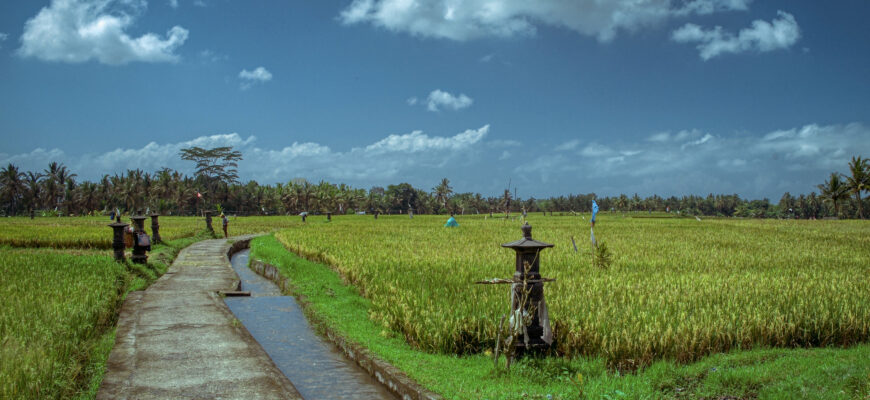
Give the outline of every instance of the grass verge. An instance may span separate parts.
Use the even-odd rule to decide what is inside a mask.
[[[24,249],[2,248],[0,255],[0,311],[0,398],[68,398],[87,399],[94,398],[101,382],[108,356],[114,343],[115,327],[120,307],[129,292],[143,289],[165,272],[180,250],[193,242],[212,237],[204,233],[194,236],[154,246],[147,265],[114,262],[110,252],[86,250]]]
[[[344,284],[340,276],[329,267],[295,256],[271,235],[254,239],[251,244],[252,256],[277,267],[281,274],[293,281],[294,294],[305,296],[310,305],[305,312],[317,314],[315,319],[350,340],[363,346],[400,369],[417,382],[449,399],[659,399],[748,399],[753,398],[776,399],[870,399],[870,345],[863,344],[844,349],[840,348],[739,350],[710,356],[688,365],[667,361],[659,361],[636,373],[624,375],[607,368],[605,358],[524,358],[514,365],[509,373],[503,370],[504,360],[499,360],[499,368],[494,368],[492,358],[482,354],[460,356],[428,353],[413,349],[402,336],[370,320],[371,301],[361,296],[356,288]]]

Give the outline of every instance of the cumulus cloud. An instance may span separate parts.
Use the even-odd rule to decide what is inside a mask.
[[[248,89],[255,84],[269,82],[273,77],[272,73],[267,70],[262,66],[250,71],[243,69],[239,74],[239,78],[242,80],[241,87],[244,90]]]
[[[132,37],[125,31],[131,27],[146,8],[146,2],[133,0],[53,0],[50,5],[41,9],[38,14],[26,22],[18,54],[23,57],[31,57],[45,61],[79,63],[92,60],[111,65],[120,65],[132,62],[176,62],[180,57],[174,52],[187,40],[189,31],[179,26],[171,27],[163,37],[153,33],[147,33],[137,38]]]
[[[486,142],[489,147],[498,148],[513,147],[517,147],[522,146],[522,143],[518,141],[509,139],[497,139]]]
[[[554,154],[537,154],[528,165],[518,166],[513,173],[524,176],[528,181],[543,180],[566,182],[579,180],[587,185],[586,192],[611,193],[683,194],[732,193],[755,197],[778,196],[783,192],[806,193],[815,189],[815,185],[822,182],[831,171],[844,171],[851,156],[870,153],[870,128],[860,123],[842,125],[824,125],[813,124],[755,135],[745,133],[728,135],[705,132],[696,129],[651,134],[644,142],[629,142],[609,141],[607,145],[593,142]]]
[[[582,35],[592,36],[603,42],[610,41],[621,31],[632,31],[660,23],[670,18],[695,14],[704,15],[722,11],[746,10],[751,0],[697,0],[683,1],[661,0],[614,0],[610,1],[590,0],[538,0],[534,1],[520,0],[355,0],[340,12],[339,20],[348,25],[366,23],[392,31],[407,33],[417,36],[450,39],[459,41],[484,37],[504,37],[534,35],[539,24],[570,29]]]
[[[425,101],[428,111],[437,112],[443,109],[448,109],[457,110],[469,107],[473,104],[473,99],[464,94],[460,94],[456,96],[450,93],[436,89],[429,94]],[[417,97],[413,97],[407,101],[409,105],[413,105],[417,104]]]
[[[693,130],[682,130],[675,133],[667,132],[661,132],[650,135],[646,140],[648,141],[664,143],[669,142],[680,142],[684,141],[689,138],[701,137],[701,132],[696,129]]]
[[[718,26],[712,29],[705,29],[697,25],[688,23],[672,33],[672,40],[681,43],[697,43],[700,57],[705,61],[720,55],[728,53],[740,53],[748,51],[767,52],[780,49],[787,49],[796,43],[800,37],[800,29],[793,15],[782,11],[777,11],[778,18],[770,22],[758,20],[752,22],[751,27],[742,29],[737,35],[727,32]]]
[[[568,151],[576,149],[580,144],[582,142],[578,139],[574,139],[563,143],[555,147],[554,151]]]
[[[71,155],[58,149],[41,149],[19,154],[0,154],[0,166],[12,162],[23,170],[40,171],[51,161],[63,162],[82,179],[97,180],[104,174],[122,173],[127,169],[157,170],[165,166],[192,174],[193,164],[178,157],[180,149],[192,146],[208,147],[231,146],[243,152],[244,159],[239,166],[241,180],[256,180],[262,183],[286,182],[295,177],[346,183],[361,187],[408,182],[421,187],[430,187],[445,176],[463,189],[498,195],[509,177],[529,195],[540,197],[555,194],[595,192],[599,194],[632,193],[670,195],[720,193],[734,193],[754,198],[768,197],[777,198],[785,191],[804,193],[811,191],[833,171],[845,172],[851,156],[870,154],[870,127],[860,123],[842,125],[813,124],[767,132],[732,134],[688,129],[667,134],[667,141],[609,139],[606,144],[594,142],[572,144],[570,149],[554,152],[552,146],[523,146],[515,141],[489,137],[493,132],[489,125],[449,135],[433,135],[417,131],[386,136],[357,147],[336,150],[321,143],[293,141],[284,146],[259,147],[254,136],[244,137],[236,133],[205,136],[173,143],[150,143],[141,147],[120,148],[96,154]],[[508,170],[498,167],[517,159],[516,169]]]
[[[195,146],[209,148],[223,146],[232,146],[243,153],[244,160],[239,163],[240,177],[244,180],[251,179],[266,183],[285,182],[294,177],[306,177],[313,180],[325,179],[362,185],[395,183],[393,179],[405,179],[403,174],[417,178],[422,173],[438,174],[437,169],[452,165],[461,166],[473,159],[467,153],[478,150],[490,129],[489,124],[477,129],[470,129],[452,136],[431,136],[419,131],[398,135],[390,135],[369,145],[336,151],[322,144],[311,142],[295,142],[282,148],[263,148],[256,146],[256,136],[243,137],[237,133],[203,136],[187,141],[160,144],[155,142],[136,148],[119,148],[98,154],[70,155],[58,149],[37,149],[32,152],[12,155],[0,153],[3,165],[10,162],[25,170],[41,171],[52,161],[63,162],[82,179],[97,180],[104,174],[124,173],[128,169],[141,169],[152,172],[165,166],[192,174],[192,164],[179,158],[180,149]]]
[[[489,130],[489,125],[486,125],[476,130],[469,129],[452,137],[430,137],[419,130],[411,133],[402,135],[389,135],[388,137],[366,147],[365,152],[372,154],[381,154],[391,152],[413,153],[434,150],[462,150],[478,142],[485,137]]]
[[[208,49],[206,49],[199,52],[199,56],[202,61],[210,63],[225,61],[230,58],[227,55],[218,53]]]

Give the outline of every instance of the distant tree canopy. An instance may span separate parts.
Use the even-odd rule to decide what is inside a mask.
[[[218,192],[218,186],[226,187],[233,184],[240,184],[237,169],[238,165],[237,161],[242,160],[242,153],[229,146],[206,149],[194,146],[189,148],[182,149],[180,155],[182,159],[196,162],[195,178],[201,180],[205,186],[206,197],[204,202],[209,205],[226,201],[226,196],[215,196]]]
[[[238,166],[237,161],[242,160],[242,155],[240,151],[234,150],[231,146],[206,149],[194,146],[189,148],[181,149],[180,154],[182,159],[196,162],[195,177],[203,177],[210,181],[222,182],[228,184],[239,183],[237,169]]]
[[[589,212],[592,199],[596,199],[602,211],[635,212],[668,211],[682,215],[698,215],[759,218],[862,218],[870,204],[870,198],[861,195],[870,189],[870,170],[866,159],[854,156],[848,165],[850,176],[835,172],[822,184],[817,185],[820,193],[793,195],[785,192],[776,204],[767,199],[743,199],[735,194],[719,194],[660,197],[632,195],[598,196],[594,193],[562,195],[542,199],[514,197],[510,190],[491,196],[468,192],[454,193],[448,178],[441,179],[431,190],[420,189],[406,182],[368,190],[324,181],[314,184],[303,178],[293,178],[284,183],[262,185],[255,181],[239,183],[237,166],[243,155],[231,147],[207,149],[193,147],[181,150],[181,158],[197,163],[193,178],[166,167],[152,173],[136,169],[113,175],[105,175],[96,182],[78,182],[74,173],[61,163],[53,162],[42,172],[22,171],[11,163],[0,169],[0,215],[15,215],[33,210],[37,215],[61,215],[106,214],[117,207],[123,211],[133,212],[147,208],[162,214],[189,215],[204,207],[213,207],[220,204],[225,211],[237,214],[296,214],[303,211],[340,213],[361,212],[390,214],[407,213],[411,208],[415,214],[433,214],[449,212],[459,214],[533,212],[562,213]]]

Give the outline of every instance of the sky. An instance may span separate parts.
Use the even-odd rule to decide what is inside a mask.
[[[181,148],[231,146],[244,153],[238,169],[241,179],[271,184],[299,177],[367,188],[405,182],[428,190],[447,177],[455,191],[499,195],[509,185],[523,198],[579,193],[676,196],[721,193],[776,200],[785,192],[810,193],[834,171],[846,173],[851,156],[870,157],[870,4],[865,0],[610,0],[354,0],[330,1],[133,0],[5,0],[0,3],[0,165],[41,172],[52,161],[62,162],[86,181],[136,168],[152,172],[166,166],[192,174],[193,163],[179,159]]]

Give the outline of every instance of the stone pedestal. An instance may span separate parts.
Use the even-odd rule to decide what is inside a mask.
[[[147,218],[143,215],[138,215],[130,217],[134,224],[133,252],[132,253],[131,260],[135,263],[143,264],[147,262],[147,256],[146,251],[149,250],[150,246],[140,246],[139,234],[145,234],[144,221]]]
[[[125,257],[124,250],[125,252],[124,234],[124,230],[128,225],[119,221],[108,225],[110,227],[113,229],[113,237],[112,246],[114,255],[114,259],[119,262],[125,262]]]
[[[159,214],[150,214],[151,219],[152,237],[152,243],[157,244],[162,243],[162,239],[159,234],[159,224],[158,220]]]
[[[206,229],[210,232],[214,232],[212,225],[212,218],[211,216],[212,212],[210,211],[203,211],[204,217],[205,215]]]

